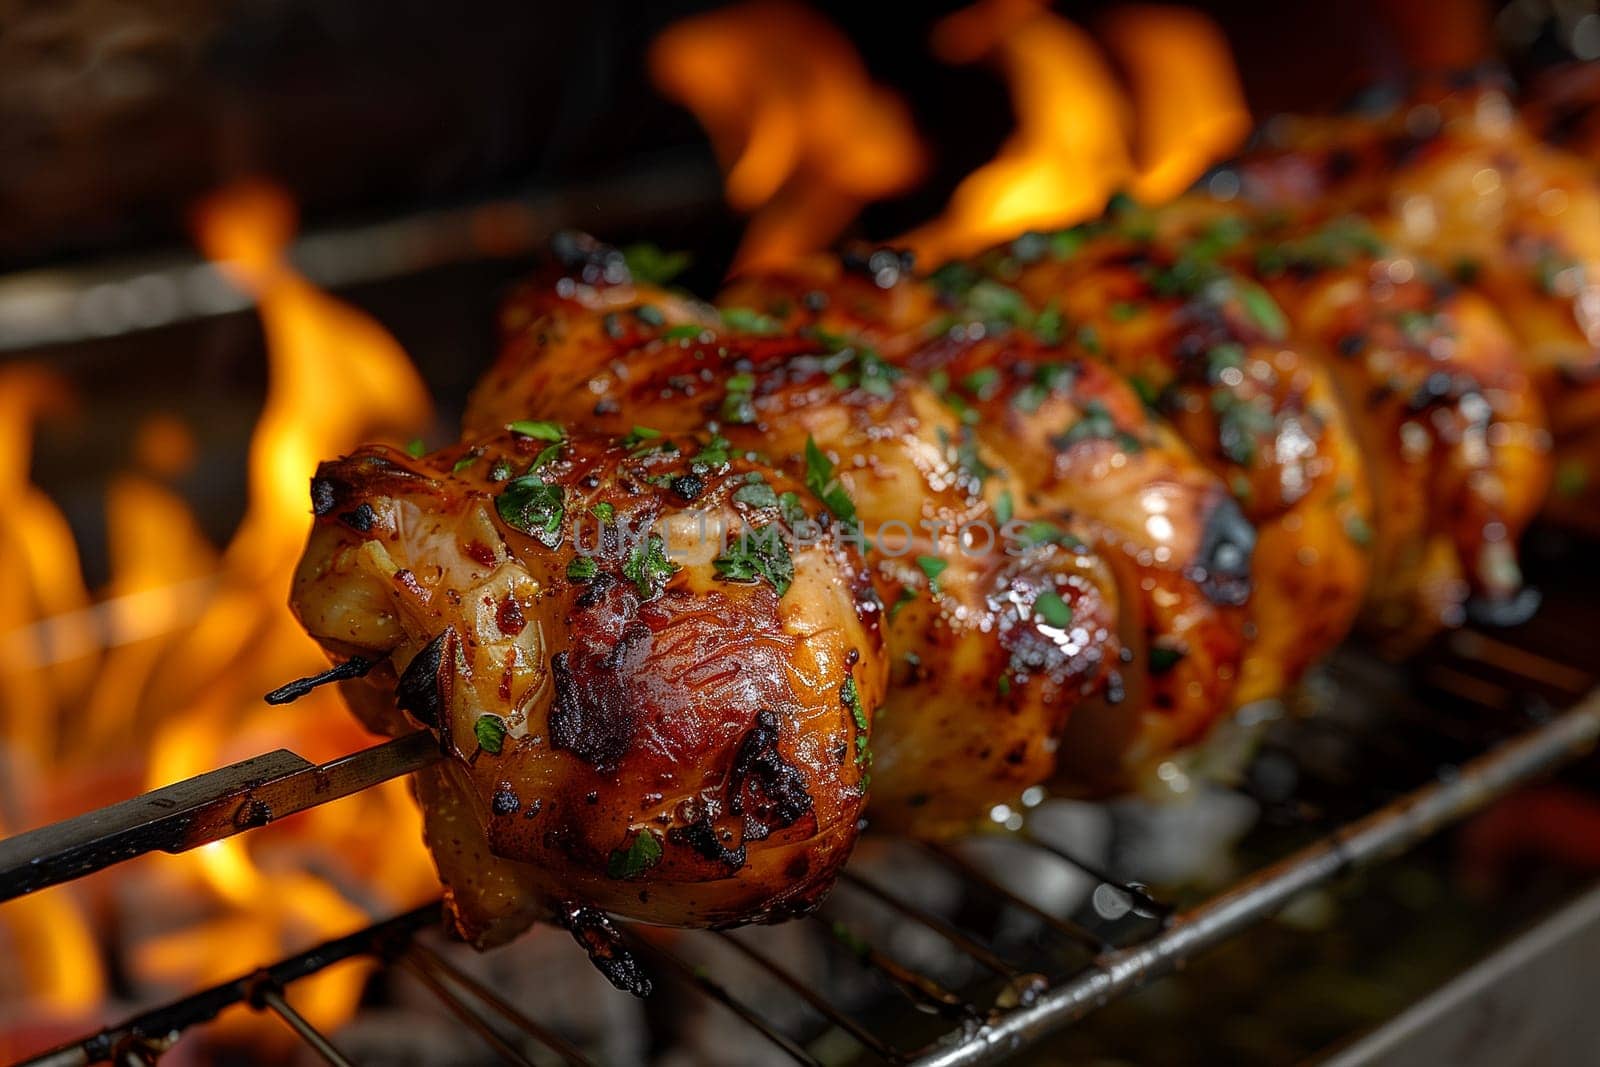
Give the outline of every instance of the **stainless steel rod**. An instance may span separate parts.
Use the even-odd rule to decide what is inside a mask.
[[[323,764],[313,764],[287,749],[268,753],[66,820],[0,840],[0,902],[88,874],[152,851],[178,853],[267,824],[275,819],[344,797],[416,770],[442,757],[437,742],[427,732],[420,731]]]
[[[1040,997],[1038,1001],[952,1043],[937,1047],[915,1061],[920,1067],[954,1067],[995,1062],[1013,1054],[1114,998],[1174,971],[1180,963],[1224,941],[1281,909],[1296,896],[1349,870],[1399,853],[1517,786],[1582,754],[1600,740],[1600,691],[1595,691],[1559,718],[1465,765],[1458,775],[1416,791],[1260,871],[1232,889],[1194,909],[1176,916],[1166,929],[1146,942],[1102,955],[1091,969]]]

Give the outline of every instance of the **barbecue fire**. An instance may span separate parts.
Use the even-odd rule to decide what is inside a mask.
[[[651,52],[652,75],[659,88],[692,110],[707,130],[724,171],[727,199],[736,209],[752,215],[735,265],[746,267],[773,265],[828,245],[867,203],[904,190],[922,173],[924,156],[906,108],[894,93],[873,83],[849,41],[817,14],[785,0],[758,0],[677,23],[656,39]]]
[[[197,237],[208,256],[259,303],[270,355],[270,390],[251,444],[248,511],[228,545],[220,551],[203,538],[191,512],[164,481],[193,451],[184,429],[167,419],[147,424],[131,451],[135,464],[112,483],[105,500],[112,578],[97,595],[86,590],[66,522],[48,498],[29,483],[32,418],[67,401],[65,386],[38,369],[12,369],[0,383],[0,474],[13,504],[0,512],[0,541],[12,569],[0,597],[1,779],[22,785],[0,803],[0,833],[15,832],[283,746],[322,761],[371,743],[325,689],[287,707],[268,708],[260,696],[286,679],[320,671],[326,662],[293,619],[284,600],[308,518],[307,484],[317,461],[381,434],[403,439],[426,424],[430,408],[422,384],[395,341],[368,317],[316,291],[281,258],[295,223],[288,199],[270,186],[246,183],[211,197],[195,215]],[[97,945],[119,943],[135,990],[194,988],[371,921],[368,907],[386,912],[424,900],[436,888],[405,783],[396,781],[265,830],[17,900],[0,913],[0,945],[18,962],[31,1013],[76,1024],[121,1012],[105,1002],[107,982]],[[364,976],[360,966],[334,969],[295,990],[294,1004],[319,1025],[334,1025],[354,1010]],[[22,1033],[0,1018],[0,1057],[32,1051],[52,1036],[48,1028]],[[228,1021],[281,1038],[282,1029],[238,1012]],[[143,902],[137,916],[115,911],[132,900]]]
[[[966,178],[954,192],[945,215],[903,239],[929,261],[971,253],[1023,231],[1068,225],[1098,215],[1114,192],[1127,191],[1142,200],[1161,201],[1176,195],[1242,140],[1249,128],[1249,116],[1225,40],[1214,26],[1193,11],[1155,6],[1120,8],[1107,21],[1100,39],[1028,0],[987,0],[946,18],[936,27],[932,45],[941,58],[956,64],[989,58],[1001,68],[1012,96],[1016,127],[996,158]],[[1118,60],[1130,83],[1126,91],[1111,72],[1102,45]]]

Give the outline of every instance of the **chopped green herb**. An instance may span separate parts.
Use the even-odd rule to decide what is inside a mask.
[[[713,434],[706,443],[689,461],[692,468],[706,469],[725,466],[729,463],[729,442],[725,437]]]
[[[1138,316],[1143,309],[1140,304],[1130,301],[1117,301],[1111,305],[1109,312],[1112,319],[1118,322],[1127,322]]]
[[[677,564],[666,558],[664,539],[652,533],[644,542],[635,546],[622,569],[624,577],[635,585],[642,599],[650,600],[661,594],[668,579],[679,569]]]
[[[859,731],[866,731],[870,729],[870,722],[861,703],[857,684],[853,676],[845,680],[840,689],[840,697],[842,705],[850,711],[854,722]]]
[[[602,523],[608,523],[613,520],[615,513],[615,509],[613,505],[607,502],[600,502],[593,505],[590,510],[593,515]]]
[[[782,598],[794,580],[794,567],[792,558],[778,526],[770,525],[756,529],[745,529],[736,544],[730,546],[726,553],[714,560],[713,564],[720,577],[732,581],[755,581],[764,577]]]
[[[507,483],[496,498],[497,512],[506,523],[516,529],[534,536],[549,548],[560,542],[560,528],[564,513],[564,492],[562,486],[545,483],[535,475],[525,475]]]
[[[1000,371],[993,367],[986,367],[965,376],[961,383],[964,390],[982,400],[989,397],[1000,380]]]
[[[548,463],[556,459],[561,454],[563,443],[554,443],[541,450],[532,462],[525,473],[530,474],[535,473]]]
[[[1362,516],[1352,515],[1345,520],[1344,527],[1346,534],[1353,543],[1362,547],[1370,545],[1374,536],[1372,527]]]
[[[972,481],[980,490],[985,480],[1001,472],[986,463],[979,452],[977,438],[970,425],[964,425],[961,429],[958,440],[952,444],[948,433],[942,427],[937,431],[940,442],[949,458],[964,476]]]
[[[685,323],[668,328],[659,335],[661,339],[667,341],[673,341],[699,338],[705,331],[705,327],[701,325],[692,323]]]
[[[452,473],[459,474],[472,466],[483,454],[481,448],[474,448],[457,460],[452,467]]]
[[[1126,451],[1135,452],[1142,450],[1143,442],[1132,433],[1119,429],[1109,410],[1099,400],[1089,400],[1084,406],[1078,420],[1065,431],[1051,438],[1051,444],[1059,450],[1066,450],[1081,442],[1100,440],[1114,441]]]
[[[1010,490],[1004,490],[998,497],[993,509],[996,518],[1002,525],[1010,521],[1014,514],[1014,500]]]
[[[805,448],[805,484],[822,502],[832,516],[848,529],[854,529],[857,524],[857,513],[853,502],[843,487],[834,477],[835,465],[819,448],[812,437],[808,436]]]
[[[1266,404],[1253,399],[1243,398],[1226,389],[1218,389],[1212,393],[1212,406],[1218,417],[1218,443],[1224,455],[1233,462],[1242,465],[1249,465],[1257,455],[1258,440],[1275,432],[1277,425],[1276,417]]]
[[[1032,331],[1040,342],[1047,345],[1058,345],[1062,341],[1065,323],[1062,315],[1054,300],[1050,300],[1034,319]]]
[[[724,323],[738,331],[765,336],[782,332],[782,324],[771,317],[753,309],[740,307],[721,308],[720,313]]]
[[[802,523],[809,522],[809,516],[801,502],[799,495],[792,491],[787,491],[779,496],[778,501],[779,510],[785,524],[792,530]]]
[[[1206,354],[1208,380],[1213,384],[1219,383],[1225,370],[1242,368],[1246,355],[1246,350],[1241,344],[1226,342],[1211,347]]]
[[[779,506],[779,500],[777,494],[758,472],[752,472],[745,483],[732,495],[735,501],[756,508],[775,508]]]
[[[489,475],[490,480],[496,482],[504,482],[512,476],[513,469],[508,459],[502,457],[495,460],[490,470]]]
[[[633,314],[641,323],[653,327],[659,327],[665,324],[665,317],[661,310],[652,305],[645,304],[633,308]]]
[[[1284,339],[1288,332],[1288,322],[1286,316],[1266,290],[1252,282],[1236,278],[1233,281],[1233,287],[1247,313],[1268,338],[1275,341]]]
[[[663,451],[672,452],[677,450],[676,444],[663,438],[661,431],[652,428],[635,425],[620,443],[622,447],[629,450],[632,456],[639,457]]]
[[[658,864],[662,858],[663,846],[656,832],[650,828],[640,829],[627,848],[614,850],[609,855],[607,865],[607,877],[616,880],[630,880],[638,877]]]
[[[930,591],[936,594],[940,592],[938,580],[948,567],[948,561],[937,556],[919,555],[916,559],[917,565],[928,579]]]
[[[574,581],[588,581],[594,578],[598,572],[598,565],[594,557],[584,556],[578,556],[569,562],[566,572],[568,579]]]
[[[631,276],[636,281],[659,285],[670,282],[688,268],[692,261],[692,256],[686,251],[668,252],[653,244],[637,243],[623,249],[623,256]]]
[[[566,434],[563,427],[557,422],[546,420],[518,420],[507,425],[507,429],[516,434],[549,442],[559,442],[565,439]]]
[[[1072,607],[1055,592],[1048,590],[1039,594],[1034,603],[1034,609],[1047,625],[1058,628],[1064,628],[1072,624],[1073,614]]]
[[[1079,328],[1076,337],[1078,344],[1085,350],[1092,354],[1101,354],[1103,350],[1098,333],[1093,326],[1086,324]]]
[[[892,621],[904,606],[916,600],[917,594],[915,590],[908,586],[903,586],[900,591],[894,603],[888,610],[887,617]]]
[[[1055,544],[1071,548],[1082,547],[1082,542],[1077,537],[1061,529],[1053,523],[1046,520],[1037,520],[1028,524],[1017,536],[1021,546],[1029,548],[1049,544]]]
[[[730,376],[726,381],[726,394],[720,410],[721,417],[726,423],[744,425],[756,422],[758,417],[754,403],[753,394],[756,384],[756,378],[750,373],[741,373]]]
[[[485,714],[479,716],[474,723],[474,733],[478,746],[484,751],[492,755],[501,754],[507,733],[504,721],[499,716]]]
[[[406,444],[406,452],[413,458],[420,458],[426,454],[427,450],[425,443],[421,438],[414,438]]]
[[[986,323],[1020,327],[1028,326],[1032,317],[1026,301],[1018,291],[993,280],[984,279],[973,284],[966,294],[966,309],[976,320]]]

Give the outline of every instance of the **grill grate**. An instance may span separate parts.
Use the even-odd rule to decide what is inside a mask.
[[[720,1005],[768,1043],[775,1057],[816,1065],[818,1053],[736,983],[688,958],[700,938],[730,949],[872,1062],[949,1066],[996,1062],[1212,948],[1346,871],[1397,854],[1512,789],[1577,757],[1600,740],[1600,693],[1587,670],[1549,657],[1552,647],[1575,653],[1563,660],[1583,662],[1557,610],[1506,636],[1463,630],[1413,666],[1410,683],[1361,654],[1341,656],[1332,669],[1341,686],[1324,714],[1267,735],[1239,788],[1272,816],[1328,832],[1206,901],[1181,910],[1024,826],[1002,836],[1036,861],[1062,865],[1091,880],[1125,918],[1102,929],[1058,914],[1004,884],[997,872],[948,844],[900,843],[960,882],[964,892],[1027,918],[1042,932],[1051,966],[1041,970],[998,948],[963,915],[948,916],[853,864],[828,904],[807,922],[922,1018],[937,1023],[943,1036],[910,1041],[854,1017],[775,953],[739,933],[701,932],[668,936],[647,926],[625,926],[625,936],[657,977]],[[417,939],[440,918],[437,901],[147,1012],[25,1062],[54,1067],[95,1063],[141,1064],[155,1061],[184,1032],[239,1004],[275,1014],[311,1050],[333,1065],[351,1061],[289,1005],[285,994],[297,979],[363,956],[413,979],[506,1063],[588,1062],[582,1051]],[[154,850],[181,851],[410,771],[437,754],[414,735],[317,767],[284,752],[261,757],[96,813],[0,842],[0,901]],[[980,978],[956,987],[926,969],[907,965],[882,939],[864,937],[839,900],[867,902],[938,942]],[[1352,789],[1389,801],[1357,819],[1342,820]],[[1285,790],[1270,769],[1289,759],[1295,788]],[[1340,751],[1359,754],[1359,782],[1337,756]]]

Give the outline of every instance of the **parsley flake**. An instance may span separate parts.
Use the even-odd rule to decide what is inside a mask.
[[[530,474],[509,481],[496,498],[496,508],[501,518],[509,525],[536,538],[547,547],[554,547],[561,539],[560,527],[564,514],[564,491],[561,486],[548,484],[535,475]]]
[[[736,544],[713,562],[719,577],[729,581],[750,582],[765,578],[781,598],[791,586],[795,572],[792,558],[778,526],[770,525],[755,529],[745,528]]]
[[[641,598],[649,600],[660,595],[668,579],[679,569],[677,564],[668,559],[665,552],[665,544],[660,536],[652,534],[643,543],[636,545],[622,569],[624,577],[635,584]]]
[[[506,428],[512,432],[524,436],[548,442],[559,442],[565,439],[566,435],[563,427],[558,423],[548,420],[519,420],[508,424]]]
[[[507,732],[504,720],[497,716],[489,714],[479,715],[474,724],[474,733],[478,746],[484,751],[492,755],[499,755],[502,751]]]
[[[645,828],[639,831],[627,848],[614,850],[609,855],[607,865],[607,877],[617,880],[630,880],[638,877],[658,864],[663,854],[662,842],[653,829]]]

